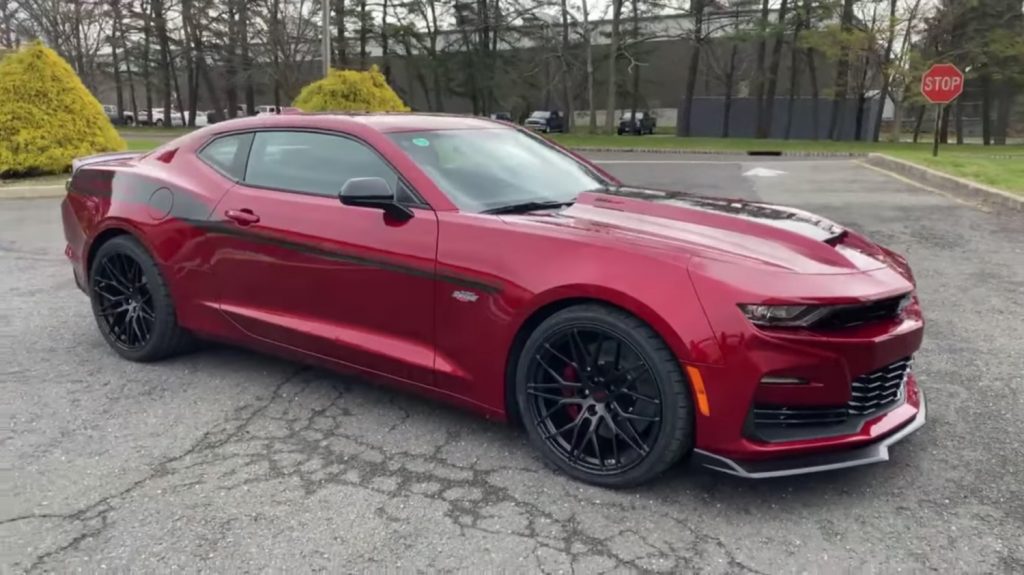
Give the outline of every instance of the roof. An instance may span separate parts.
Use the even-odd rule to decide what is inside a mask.
[[[454,130],[500,128],[505,127],[505,123],[485,118],[462,115],[411,113],[298,113],[240,118],[214,124],[218,132],[225,128],[233,130],[252,128],[297,127],[328,127],[332,124],[340,128],[346,123],[357,122],[380,132]]]

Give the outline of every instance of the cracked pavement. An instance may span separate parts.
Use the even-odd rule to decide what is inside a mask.
[[[596,154],[609,170],[635,183],[762,199],[814,210],[860,230],[910,256],[929,323],[916,367],[929,400],[929,424],[893,450],[892,462],[841,472],[759,482],[743,481],[680,465],[651,486],[617,493],[576,483],[547,469],[527,445],[524,433],[430,401],[347,377],[236,349],[214,347],[157,364],[137,365],[118,359],[104,344],[64,259],[57,200],[0,200],[0,408],[0,572],[131,571],[417,571],[790,573],[795,572],[1023,572],[1024,562],[1024,429],[1024,215],[980,211],[846,160],[797,161],[676,155]],[[742,176],[756,165],[785,171],[772,179]]]

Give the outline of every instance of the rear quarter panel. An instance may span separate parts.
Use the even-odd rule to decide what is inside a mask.
[[[72,176],[62,210],[69,254],[76,265],[76,273],[87,283],[90,259],[99,243],[114,235],[128,233],[145,246],[158,265],[178,306],[179,322],[189,328],[210,329],[210,322],[220,322],[212,306],[214,286],[205,265],[213,254],[207,235],[193,223],[207,219],[216,204],[233,183],[192,155],[192,146],[184,144],[163,147],[137,160],[83,166]]]

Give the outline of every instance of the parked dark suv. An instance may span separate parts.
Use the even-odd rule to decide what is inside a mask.
[[[562,113],[556,110],[548,111],[533,111],[523,124],[528,129],[546,133],[553,132],[564,132],[565,128],[564,117]]]
[[[621,116],[617,130],[618,135],[622,135],[625,133],[629,133],[638,135],[653,134],[656,127],[656,118],[648,111],[637,111],[635,119],[631,118],[632,112],[626,112]]]

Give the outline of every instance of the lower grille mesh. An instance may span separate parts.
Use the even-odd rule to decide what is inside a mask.
[[[752,411],[752,418],[756,434],[774,429],[830,427],[846,423],[852,419],[862,421],[885,411],[902,400],[905,383],[911,367],[912,358],[905,358],[872,372],[857,377],[851,383],[851,398],[845,407],[828,407],[816,408],[755,405]]]

